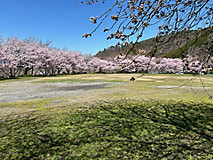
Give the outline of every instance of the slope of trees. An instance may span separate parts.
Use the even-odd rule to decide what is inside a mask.
[[[160,42],[156,43],[155,38],[151,38],[143,41],[137,42],[135,45],[136,50],[140,49],[145,50],[144,55],[151,55],[153,52],[154,46],[156,46],[156,50],[154,55],[155,57],[174,58],[181,58],[186,56],[187,55],[193,56],[194,57],[198,57],[199,60],[202,61],[206,54],[205,49],[211,45],[207,46],[209,41],[213,40],[213,27],[212,27],[200,30],[195,30],[188,32],[183,31],[178,33],[175,37],[170,39],[170,41],[164,42]],[[120,54],[120,52],[125,53],[129,50],[130,46],[130,45],[123,46],[119,46],[115,45],[103,50],[98,52],[96,56],[102,59],[107,59],[109,60]],[[164,39],[168,39],[173,35],[166,35],[160,38]],[[196,35],[200,34],[198,35],[200,35],[196,40]],[[211,50],[208,50],[209,54]]]

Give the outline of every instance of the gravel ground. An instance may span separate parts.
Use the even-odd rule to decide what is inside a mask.
[[[12,102],[22,100],[42,99],[58,97],[73,97],[81,95],[85,92],[89,92],[93,90],[98,89],[105,88],[111,84],[113,83],[111,82],[67,82],[47,83],[33,83],[30,81],[17,81],[13,82],[6,82],[0,83],[0,102]],[[114,81],[113,84],[115,84]]]

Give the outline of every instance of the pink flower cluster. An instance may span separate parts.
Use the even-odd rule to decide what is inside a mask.
[[[130,58],[126,58],[123,56],[119,56],[114,59],[118,61],[117,62],[121,67],[122,71],[127,72],[144,72],[163,73],[175,73],[183,71],[183,63],[181,59],[175,58],[177,59],[165,58],[161,58],[149,57],[142,55],[135,55],[137,56],[133,56]]]

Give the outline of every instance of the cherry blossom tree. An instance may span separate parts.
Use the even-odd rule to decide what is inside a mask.
[[[182,71],[183,71],[183,63],[181,59],[175,58],[177,59],[165,58],[160,58],[155,61],[157,62],[156,65],[157,65],[156,68],[159,71],[157,72],[164,73],[176,73]]]
[[[3,63],[4,73],[9,77],[16,77],[18,73],[20,75],[21,72],[23,67],[22,58],[23,53],[22,46],[23,48],[23,43],[19,40],[16,38],[9,38],[5,43],[3,47],[2,53],[3,52],[4,52],[2,58],[3,56]]]
[[[72,73],[85,73],[87,69],[87,66],[85,61],[84,60],[83,56],[78,52],[69,52],[70,61],[72,68]]]
[[[5,76],[9,77],[9,74],[7,73],[5,67],[6,69],[6,65],[4,64],[8,63],[6,61],[5,53],[3,49],[4,46],[3,45],[2,41],[3,41],[1,37],[0,39],[0,77],[7,77]]]
[[[94,57],[92,58],[87,62],[88,70],[89,73],[113,73],[119,71],[119,64],[116,64],[115,62],[104,60],[99,59],[101,58]]]
[[[202,73],[206,73],[208,70],[209,69],[211,70],[213,68],[209,68],[213,66],[208,66],[206,67],[204,63],[204,62],[199,61],[198,58],[199,57],[188,57],[184,59],[184,72],[187,73],[191,73],[195,74]]]
[[[38,49],[39,51],[39,46],[37,42],[35,41],[37,40],[31,40],[27,39],[23,41],[24,45],[23,51],[24,55],[23,53],[24,69],[24,74],[27,75],[29,74],[33,76],[36,72],[41,66],[41,64],[39,60],[40,60],[41,56],[41,54],[39,54]]]
[[[137,72],[139,73],[144,72],[163,73],[175,73],[183,71],[183,64],[182,60],[178,59],[164,58],[158,58],[152,57],[152,58],[142,55],[132,56],[124,59],[125,55],[122,56],[118,56],[115,58],[121,69],[120,71],[123,72]]]

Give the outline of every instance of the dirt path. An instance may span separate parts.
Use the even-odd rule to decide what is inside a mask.
[[[108,87],[113,82],[71,82],[41,83],[32,83],[32,81],[16,81],[14,82],[6,82],[0,83],[0,103],[3,102],[12,102],[22,100],[43,99],[47,98],[62,97],[68,97],[83,96],[84,94],[96,89],[100,89]]]

